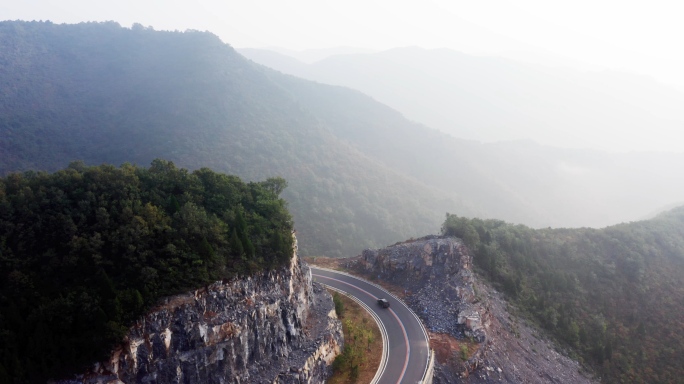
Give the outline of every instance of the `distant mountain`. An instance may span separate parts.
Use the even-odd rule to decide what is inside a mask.
[[[281,53],[280,51],[276,51],[261,49],[244,48],[236,51],[255,62],[271,68],[277,69],[278,71],[300,77],[306,77],[301,74],[306,74],[309,69],[309,65],[305,62],[285,53]]]
[[[598,151],[565,149],[542,146],[531,142],[512,142],[485,144],[453,138],[415,123],[408,123],[398,112],[374,102],[370,97],[342,87],[328,87],[290,77],[278,77],[280,82],[310,108],[335,134],[366,154],[396,171],[443,190],[456,192],[460,197],[476,206],[481,217],[501,218],[538,227],[601,226],[642,218],[641,212],[648,213],[665,205],[656,202],[678,203],[684,195],[684,179],[673,177],[684,164],[684,154],[633,153],[625,154],[611,154]],[[324,89],[327,97],[320,97]]]
[[[459,200],[456,193],[446,193],[387,167],[340,139],[300,100],[280,83],[284,76],[248,61],[212,34],[195,32],[160,32],[142,28],[125,29],[114,23],[87,23],[72,25],[30,22],[2,22],[0,26],[0,93],[4,96],[0,108],[0,173],[29,170],[58,170],[77,158],[89,164],[130,162],[145,165],[159,157],[174,161],[176,165],[193,169],[206,166],[218,171],[236,174],[248,180],[261,180],[271,176],[283,176],[290,184],[282,196],[289,202],[304,254],[353,254],[364,247],[383,245],[408,237],[436,231],[446,210],[478,214],[476,209]],[[326,98],[326,87],[318,97]]]
[[[591,64],[546,51],[518,50],[509,50],[498,53],[494,53],[487,55],[478,55],[482,56],[499,57],[524,63],[562,69],[572,69],[582,71],[597,71],[606,70],[606,68],[598,65]]]
[[[334,55],[349,54],[371,53],[376,51],[368,49],[342,46],[342,47],[311,49],[299,50],[301,51],[278,48],[269,49],[269,51],[277,52],[284,55],[294,58],[299,61],[306,63],[312,63]]]
[[[559,148],[537,144],[531,141],[513,141],[483,144],[475,142],[455,139],[427,131],[418,124],[398,134],[392,133],[404,118],[389,108],[377,108],[373,115],[375,130],[369,131],[364,124],[356,124],[349,113],[343,119],[331,114],[327,121],[337,134],[351,140],[367,154],[428,184],[435,185],[447,191],[457,191],[461,197],[485,207],[479,210],[480,214],[538,227],[561,227],[604,226],[626,221],[638,220],[665,206],[681,201],[684,194],[684,179],[675,176],[684,165],[684,154],[647,152],[610,153],[595,150]],[[241,51],[264,64],[289,61],[291,67],[286,71],[310,78],[318,66],[326,66],[346,56],[333,57],[314,65],[307,65],[277,53],[255,50]],[[338,99],[328,106],[328,110],[333,110],[341,105],[359,105],[350,99],[354,92],[338,87],[336,93],[349,95],[345,101]],[[381,130],[389,144],[375,149],[365,137]],[[353,59],[364,55],[348,55],[349,66],[338,64],[339,73],[352,72],[358,68]],[[306,103],[312,108],[334,99],[317,97],[312,92]],[[676,105],[651,106],[663,116],[674,113]],[[393,88],[401,98],[402,81],[383,83]],[[601,81],[620,85],[619,76],[612,79],[606,74]],[[354,107],[355,116],[372,116],[362,108]],[[654,83],[642,78],[644,92]],[[654,87],[667,96],[671,90],[666,87]],[[540,72],[557,70],[539,66],[535,70]],[[373,105],[373,100],[366,96],[363,105]],[[443,164],[459,164],[449,170],[444,169]],[[303,83],[312,87],[325,88],[322,84]],[[369,74],[368,83],[379,82]],[[417,105],[423,98],[414,96],[413,100]],[[368,61],[381,54],[366,55]],[[464,108],[458,103],[453,103],[455,108]],[[415,48],[417,54],[425,51]],[[619,96],[619,92],[614,89],[612,93]],[[526,66],[531,73],[534,67]],[[503,59],[491,60],[507,62]]]
[[[497,218],[537,227],[556,226],[600,226],[634,220],[683,198],[684,182],[674,170],[684,169],[684,155],[636,154],[614,155],[593,151],[560,150],[527,142],[484,144],[458,139],[404,118],[400,113],[355,90],[303,80],[250,62],[209,32],[161,32],[143,28],[125,29],[114,23],[89,23],[70,25],[30,22],[1,22],[0,27],[0,157],[0,174],[28,170],[57,170],[78,159],[90,164],[129,162],[147,166],[154,158],[163,158],[190,169],[208,167],[253,181],[282,175],[290,185],[281,196],[288,201],[304,255],[352,255],[367,247],[377,247],[438,230],[445,212],[471,217]]]
[[[642,150],[666,149],[684,152],[684,146],[672,140],[674,132],[684,130],[684,93],[649,78],[612,71],[581,71],[574,68],[579,64],[571,63],[564,69],[556,59],[523,57],[525,61],[554,62],[554,65],[529,64],[500,57],[478,57],[446,49],[427,50],[415,47],[408,47],[367,54],[335,55],[309,65],[295,65],[286,58],[253,50],[240,50],[242,54],[257,62],[280,71],[315,81],[357,89],[401,112],[411,119],[461,138],[488,141],[531,139],[542,144],[563,147],[621,150],[636,148]]]

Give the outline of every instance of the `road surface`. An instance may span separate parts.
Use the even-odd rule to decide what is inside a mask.
[[[387,335],[387,354],[385,364],[381,364],[380,370],[381,374],[377,383],[388,384],[413,384],[420,383],[426,370],[429,354],[429,346],[426,333],[418,318],[407,306],[383,289],[362,279],[346,274],[326,269],[317,268],[312,266],[311,268],[314,280],[355,297],[373,311],[377,320],[383,324]],[[385,309],[377,304],[377,298],[386,298],[390,303],[390,307]]]

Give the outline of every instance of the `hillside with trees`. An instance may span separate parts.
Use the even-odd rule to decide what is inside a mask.
[[[108,354],[115,343],[119,342],[132,323],[161,297],[187,291],[229,277],[252,274],[286,265],[292,256],[292,222],[284,201],[277,196],[287,185],[282,178],[246,183],[234,176],[217,173],[205,168],[190,172],[164,160],[154,160],[148,169],[125,164],[118,168],[107,165],[90,167],[74,162],[66,169],[50,174],[39,172],[13,173],[0,180],[0,307],[0,382],[45,382],[49,375],[72,373]]]
[[[474,264],[483,275],[504,293],[519,309],[594,368],[604,382],[622,383],[627,382],[662,383],[679,382],[684,374],[684,258],[684,207],[679,207],[649,220],[613,226],[603,229],[534,229],[497,220],[469,219],[448,214],[442,229],[443,234],[462,238],[474,254]]]
[[[4,97],[0,107],[0,174],[33,169],[55,171],[78,159],[88,164],[146,164],[161,156],[191,170],[204,166],[252,181],[280,175],[290,183],[283,195],[295,220],[303,255],[352,255],[367,247],[377,247],[438,230],[443,211],[471,217],[497,218],[536,227],[557,226],[600,226],[645,217],[683,199],[683,179],[671,177],[673,169],[684,168],[684,155],[643,153],[620,154],[556,149],[529,143],[484,144],[457,139],[406,119],[400,113],[359,92],[347,88],[325,85],[289,76],[248,61],[211,33],[194,31],[178,32],[157,31],[137,25],[129,29],[112,22],[58,25],[47,22],[1,22],[0,31],[0,89]]]
[[[442,211],[476,214],[471,204],[384,165],[340,138],[297,97],[274,79],[283,75],[249,62],[211,33],[193,31],[181,32],[160,32],[138,26],[128,29],[111,22],[58,25],[47,22],[1,22],[0,27],[0,90],[4,96],[0,109],[0,174],[26,170],[56,171],[75,159],[90,164],[149,164],[154,158],[162,157],[190,170],[205,166],[252,181],[278,176],[288,179],[289,186],[283,194],[293,215],[304,254],[350,255],[363,247],[380,246],[400,239],[438,230]]]
[[[524,63],[525,59],[506,58],[507,53],[475,55],[447,48],[429,49],[414,46],[394,48],[375,52],[333,52],[308,64],[295,59],[296,53],[244,48],[237,50],[249,59],[285,73],[314,81],[356,89],[403,113],[410,119],[462,138],[487,142],[531,139],[549,146],[619,150],[681,150],[681,146],[669,144],[670,131],[684,129],[684,113],[680,107],[684,101],[684,94],[671,84],[659,82],[651,77],[618,70],[578,68],[570,63],[540,64]],[[643,126],[650,126],[651,130],[644,130]]]
[[[238,49],[248,58],[281,72],[338,87],[300,81],[293,89],[341,137],[348,138],[365,153],[428,184],[457,193],[463,199],[480,206],[479,215],[539,227],[599,227],[646,218],[661,209],[683,203],[684,179],[671,177],[684,167],[684,153],[651,151],[615,153],[586,149],[592,142],[650,145],[657,142],[669,144],[660,147],[670,148],[671,133],[684,128],[684,115],[680,107],[684,101],[684,94],[648,78],[607,71],[592,72],[536,66],[498,57],[478,57],[447,49],[426,49],[406,47],[371,53],[336,54],[308,65],[273,51],[254,49]],[[409,125],[397,111],[410,119],[449,134],[440,135],[416,124]],[[367,139],[367,135],[382,135],[384,146]],[[376,100],[388,106],[370,108]],[[344,86],[366,93],[356,95]],[[485,140],[481,143],[453,138]],[[340,105],[353,107],[340,111]],[[333,95],[321,98],[321,93]]]

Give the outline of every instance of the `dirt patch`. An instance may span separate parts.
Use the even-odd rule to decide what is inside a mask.
[[[189,305],[195,303],[195,296],[192,294],[183,294],[181,295],[171,296],[152,308],[151,312],[152,311],[173,310],[183,305]]]
[[[460,340],[448,334],[428,332],[430,340],[430,348],[434,351],[437,362],[444,366],[451,366],[453,367],[463,365],[466,361],[470,360],[477,351],[480,346],[476,343],[466,340]]]
[[[343,262],[339,261],[343,259],[323,256],[308,256],[306,257],[302,257],[302,260],[309,264],[309,265],[336,270],[343,270]]]

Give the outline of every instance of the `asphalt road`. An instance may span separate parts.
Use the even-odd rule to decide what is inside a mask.
[[[408,307],[380,287],[359,278],[338,272],[311,267],[314,280],[347,293],[357,298],[376,314],[376,319],[381,321],[386,331],[388,344],[386,366],[377,383],[388,384],[409,383],[413,384],[421,382],[428,363],[429,349],[427,337],[423,328],[417,317]],[[381,308],[377,303],[377,298],[385,298],[391,303],[389,308]],[[381,363],[380,371],[384,368]]]

